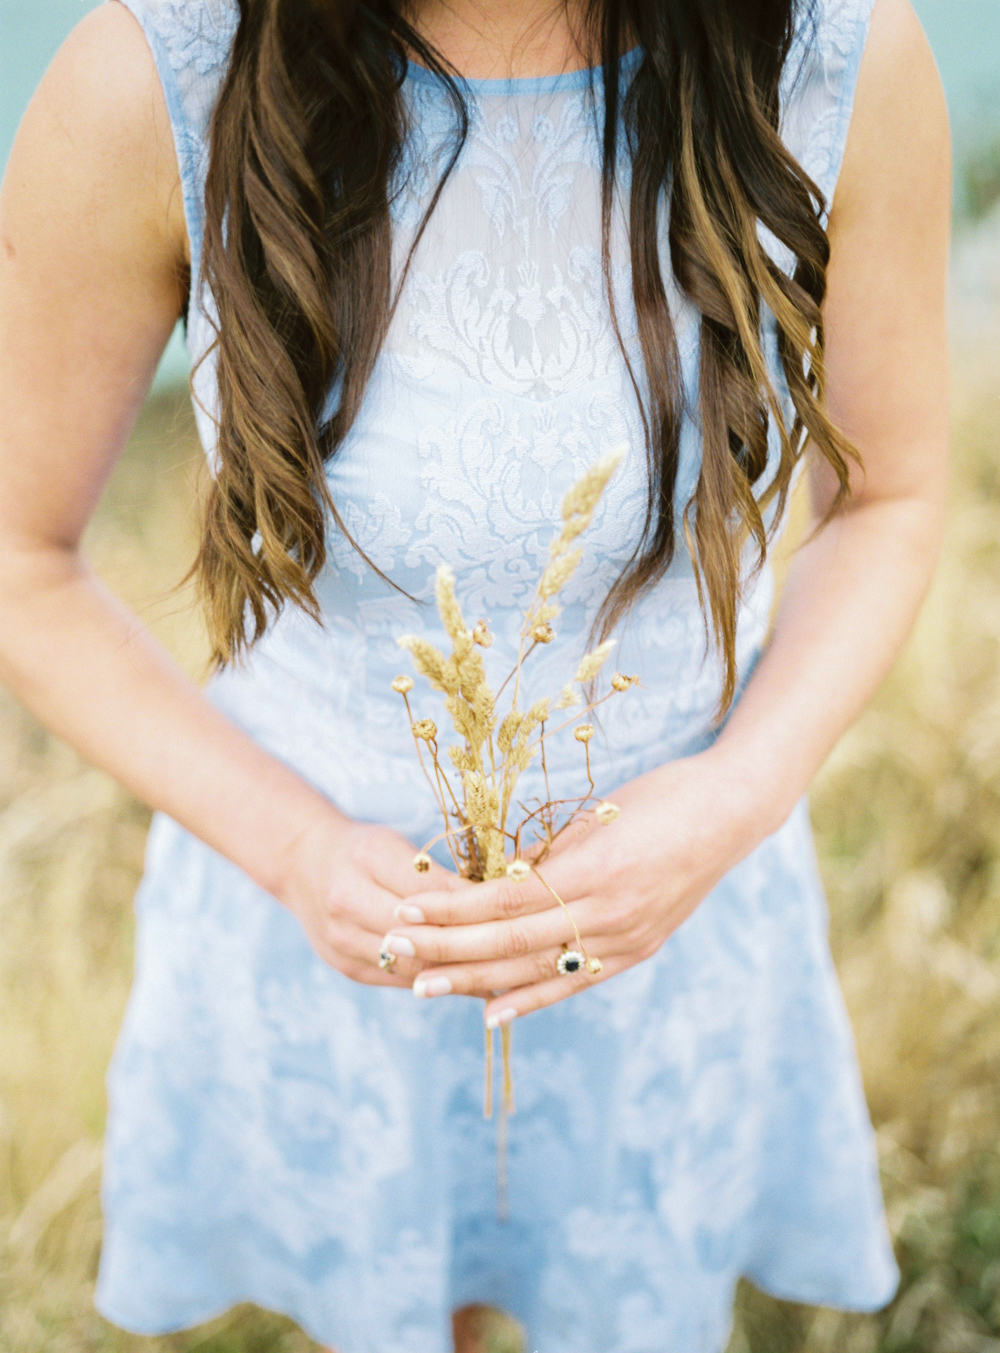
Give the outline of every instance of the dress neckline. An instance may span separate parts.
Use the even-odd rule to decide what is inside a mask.
[[[513,77],[479,78],[456,76],[456,82],[459,88],[475,96],[506,96],[547,94],[586,88],[602,79],[603,67],[595,66],[535,77]],[[441,81],[437,74],[421,64],[411,60],[407,62],[406,78],[420,84],[431,85],[441,88]],[[621,74],[629,72],[638,62],[643,50],[637,46],[624,53],[620,59],[619,66]]]

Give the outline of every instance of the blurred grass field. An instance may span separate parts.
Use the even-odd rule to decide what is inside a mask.
[[[729,1353],[1000,1353],[1000,808],[997,665],[1000,622],[998,404],[1000,217],[995,214],[961,239],[953,266],[954,462],[951,514],[944,560],[913,639],[873,706],[843,741],[815,784],[813,814],[830,902],[833,945],[859,1044],[903,1283],[894,1305],[872,1317],[793,1307],[742,1287]],[[132,937],[131,900],[140,872],[148,812],[0,694],[0,1353],[301,1353],[314,1347],[289,1321],[245,1307],[199,1330],[157,1340],[129,1336],[101,1321],[90,1305],[100,1236],[98,1190],[104,1106],[103,1076],[129,987]],[[200,468],[191,415],[183,396],[163,396],[148,403],[88,535],[88,550],[97,569],[143,616],[192,673],[203,667],[204,638],[189,596],[170,594],[191,556],[197,524],[191,505]],[[517,1353],[511,1329],[496,1322],[483,1334],[480,1353]]]

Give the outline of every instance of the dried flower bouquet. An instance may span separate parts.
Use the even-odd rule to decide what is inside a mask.
[[[522,883],[534,874],[568,915],[578,948],[560,959],[560,971],[600,973],[600,960],[588,955],[570,910],[538,870],[560,835],[592,807],[599,822],[606,825],[620,814],[615,804],[597,799],[591,768],[589,744],[594,732],[593,724],[579,721],[610,697],[636,684],[639,678],[615,673],[605,694],[595,699],[592,688],[615,643],[606,639],[582,658],[571,681],[555,697],[538,699],[522,710],[518,704],[523,666],[535,651],[555,638],[552,623],[562,611],[556,599],[580,564],[584,551],[573,543],[588,527],[605,488],[626,450],[621,446],[602,457],[566,494],[561,509],[562,527],[549,546],[549,559],[524,614],[515,664],[495,693],[487,679],[481,651],[494,641],[486,619],[468,628],[456,597],[454,572],[442,563],[436,574],[436,603],[453,651],[448,656],[422,637],[407,635],[397,641],[408,650],[418,672],[440,693],[459,741],[447,747],[447,760],[441,754],[437,724],[430,718],[415,719],[408,697],[414,683],[410,676],[397,676],[391,685],[404,699],[420,763],[441,811],[444,830],[425,845],[412,862],[419,873],[430,869],[429,849],[444,839],[458,873],[473,881],[496,879],[504,874]],[[583,750],[586,787],[577,797],[553,799],[549,791],[546,741],[571,727]],[[546,798],[527,805],[514,798],[518,779],[536,756],[540,756]],[[502,1028],[504,1063],[504,1107],[513,1111],[509,1025]],[[492,1032],[487,1031],[486,1113],[492,1112]],[[505,714],[497,704],[507,689],[510,693]],[[564,711],[567,717],[550,726],[553,716]]]

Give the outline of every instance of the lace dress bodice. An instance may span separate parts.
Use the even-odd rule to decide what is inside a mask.
[[[401,591],[387,587],[331,521],[330,563],[318,583],[324,631],[287,608],[251,657],[249,669],[217,677],[211,696],[274,749],[300,748],[292,757],[327,792],[343,791],[324,772],[334,758],[321,730],[336,726],[379,757],[375,775],[409,775],[399,759],[411,756],[402,711],[388,684],[400,665],[394,638],[413,630],[441,642],[432,596],[434,571],[444,561],[456,570],[460,600],[470,617],[488,616],[497,638],[489,670],[505,672],[513,659],[523,608],[543,564],[563,493],[599,455],[622,443],[629,451],[584,542],[584,562],[567,591],[557,639],[533,664],[526,695],[556,691],[574,668],[602,599],[640,540],[646,510],[647,472],[642,421],[630,371],[642,374],[628,280],[626,233],[619,212],[612,235],[611,272],[622,344],[615,335],[603,286],[600,245],[600,76],[585,70],[536,79],[463,82],[470,115],[469,136],[411,259],[412,238],[454,143],[452,103],[435,76],[411,64],[404,87],[411,127],[392,205],[398,305],[357,421],[328,469],[333,499],[352,538]],[[709,649],[691,563],[678,530],[679,550],[667,575],[618,631],[617,664],[643,678],[643,697],[617,703],[603,718],[597,765],[616,778],[639,752],[654,748],[664,760],[712,737],[720,689],[720,663]],[[846,0],[821,10],[822,43],[803,32],[786,68],[786,138],[822,190],[831,196],[847,119],[841,100],[832,99],[856,57],[859,6]],[[214,86],[232,35],[234,11],[225,0],[188,4],[159,0],[157,27],[185,114],[179,143],[195,271],[199,262],[206,127]],[[748,584],[738,622],[738,660],[748,670],[766,632],[773,590],[767,567]],[[699,323],[691,304],[671,284],[669,293],[688,408],[697,408]],[[684,420],[674,504],[678,519],[698,483],[700,447],[696,417]],[[214,363],[209,357],[196,378],[200,427],[208,456],[213,457]],[[213,340],[210,298],[197,288],[188,339],[195,360]],[[297,685],[301,727],[289,710],[287,682]],[[286,694],[265,697],[269,673]],[[623,58],[625,80],[642,53]]]

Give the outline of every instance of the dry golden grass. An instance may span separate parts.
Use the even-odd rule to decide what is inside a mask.
[[[857,1037],[871,1112],[878,1131],[883,1182],[903,1277],[900,1294],[888,1311],[872,1318],[806,1311],[743,1289],[730,1353],[1000,1353],[1000,736],[998,633],[1000,626],[1000,426],[998,403],[1000,214],[960,241],[954,270],[952,334],[955,393],[951,513],[942,563],[912,639],[875,702],[840,744],[819,777],[812,795],[813,817],[830,906],[833,947]]]
[[[953,504],[944,562],[912,642],[872,708],[842,743],[821,776],[813,798],[820,853],[830,896],[834,947],[857,1034],[881,1150],[885,1187],[905,1282],[891,1310],[871,1318],[810,1311],[741,1291],[730,1353],[1000,1353],[1000,963],[997,648],[998,614],[998,496],[995,301],[983,304],[983,260],[1000,235],[997,219],[964,247],[956,324],[957,386]],[[315,1346],[285,1320],[246,1308],[192,1333],[151,1340],[126,1335],[102,1322],[90,1306],[100,1231],[97,1191],[104,1108],[103,1075],[128,990],[131,956],[131,899],[141,868],[147,811],[44,731],[7,696],[0,697],[0,1353],[304,1353]],[[92,526],[88,548],[101,573],[133,604],[192,672],[204,663],[204,637],[187,599],[168,596],[193,546],[192,485],[198,460],[190,415],[179,397],[150,402]],[[477,1335],[482,1353],[516,1353],[511,1330],[495,1322]]]

